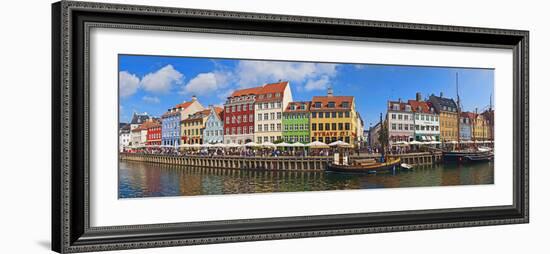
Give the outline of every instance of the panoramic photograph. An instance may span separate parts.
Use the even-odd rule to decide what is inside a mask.
[[[313,62],[136,55],[120,54],[118,58],[119,114],[118,137],[118,198],[127,198],[323,191],[494,184],[494,69],[458,67]]]

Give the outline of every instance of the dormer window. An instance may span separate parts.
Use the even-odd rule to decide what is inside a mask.
[[[321,102],[315,102],[315,107],[317,108],[321,108]]]
[[[267,98],[271,98],[272,96],[272,94],[270,92],[268,95],[267,93]]]
[[[263,93],[262,95],[261,93],[259,96],[259,99],[263,99],[264,97]]]
[[[399,104],[393,104],[393,110],[397,110],[395,111],[399,110]]]
[[[291,106],[291,110],[295,110],[295,105],[293,103]]]
[[[349,102],[342,102],[342,107],[345,108],[349,108]]]
[[[411,106],[410,105],[406,105],[405,107],[406,111],[411,111]]]
[[[331,102],[333,101],[329,102],[328,103],[328,107],[330,108],[334,108],[335,106],[335,102]]]
[[[281,93],[277,93],[276,92],[275,97],[280,97],[281,95]]]

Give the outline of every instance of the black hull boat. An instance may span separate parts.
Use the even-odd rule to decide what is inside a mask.
[[[401,158],[392,158],[385,162],[378,162],[371,160],[363,160],[365,161],[358,160],[354,162],[349,165],[343,165],[331,163],[327,166],[327,171],[333,172],[344,173],[351,173],[370,174],[375,173],[386,172],[394,170],[399,168],[401,164]]]
[[[492,152],[490,151],[446,151],[448,152],[443,152],[443,161],[445,162],[462,163],[466,163],[485,162],[492,161],[494,156]]]

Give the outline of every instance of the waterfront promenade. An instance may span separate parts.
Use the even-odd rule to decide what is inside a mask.
[[[300,171],[324,171],[329,162],[333,160],[333,156],[251,156],[247,157],[240,156],[226,155],[222,156],[218,155],[214,156],[202,155],[187,155],[183,156],[171,155],[131,153],[120,153],[119,160],[177,165],[210,168],[233,169],[252,169],[267,170]],[[423,152],[421,153],[413,153],[393,155],[401,158],[403,163],[414,165],[429,165],[441,162],[441,152]],[[361,154],[357,155],[351,155],[349,159],[362,158],[379,158],[381,154]]]

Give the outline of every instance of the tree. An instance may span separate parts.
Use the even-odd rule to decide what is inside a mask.
[[[389,135],[387,125],[387,121],[383,121],[381,125],[378,137],[378,140],[380,144],[382,153],[385,154],[386,149],[389,145]]]

